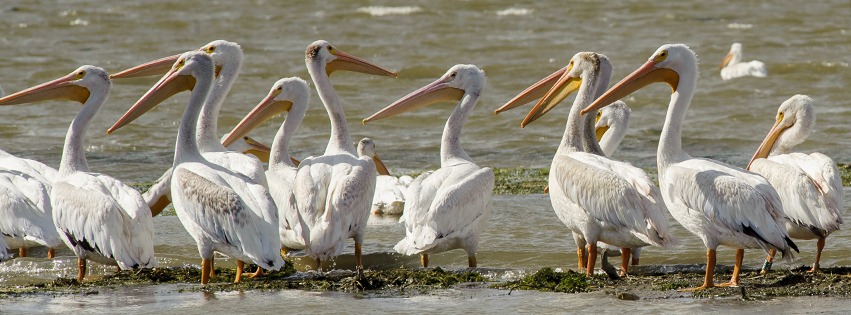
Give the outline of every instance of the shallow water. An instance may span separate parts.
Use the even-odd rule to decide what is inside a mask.
[[[414,2],[402,5],[384,1],[310,1],[304,2],[256,0],[214,1],[137,1],[34,0],[0,4],[0,83],[8,94],[65,75],[82,64],[95,64],[113,73],[150,60],[196,48],[218,38],[241,43],[245,53],[243,70],[221,112],[219,134],[227,132],[262,98],[276,79],[292,76],[308,77],[303,60],[306,45],[324,38],[342,50],[399,73],[398,79],[349,73],[334,74],[334,86],[343,101],[354,140],[368,136],[375,139],[379,153],[394,173],[437,168],[442,126],[454,105],[446,102],[362,126],[360,120],[436,78],[456,63],[473,63],[485,70],[489,79],[482,99],[465,127],[462,143],[479,165],[497,167],[548,167],[564,128],[568,105],[563,105],[525,129],[517,128],[530,106],[495,116],[491,112],[535,81],[564,66],[577,51],[594,51],[608,55],[615,65],[614,83],[639,66],[660,44],[684,42],[697,52],[701,61],[698,87],[683,129],[683,145],[686,152],[744,166],[770,127],[780,102],[797,93],[813,96],[818,114],[818,126],[798,151],[820,151],[840,162],[851,162],[848,91],[851,5],[846,1],[738,1],[618,2],[614,3],[541,1],[520,5],[512,1]],[[408,299],[357,300],[341,293],[283,292],[218,293],[213,300],[194,294],[154,293],[160,286],[136,294],[116,290],[76,302],[79,297],[25,299],[0,308],[19,312],[52,300],[38,309],[51,312],[90,306],[106,311],[111,305],[137,312],[179,309],[190,312],[237,308],[233,300],[262,305],[258,312],[279,308],[264,298],[312,301],[319,312],[341,304],[399,312],[411,309],[489,311],[500,307],[561,312],[599,307],[599,295],[563,295],[528,292],[511,294],[482,289],[469,294],[482,303],[463,303],[466,294],[448,290],[447,297],[431,296]],[[170,165],[178,121],[188,97],[180,94],[109,137],[104,133],[158,78],[115,81],[107,103],[93,123],[86,139],[90,167],[128,182],[153,181]],[[520,272],[547,266],[575,267],[573,240],[556,218],[545,195],[495,197],[494,214],[480,248],[480,266]],[[57,167],[67,126],[80,107],[62,100],[0,109],[0,148]],[[655,152],[669,97],[668,87],[657,84],[624,99],[633,108],[629,132],[615,157],[642,167],[655,168]],[[76,273],[74,260],[66,249],[54,263],[35,257],[0,264],[0,284],[20,284]],[[368,265],[377,268],[417,264],[416,259],[387,254],[404,233],[393,217],[372,221],[364,250]],[[157,218],[157,252],[164,265],[198,264],[194,244],[173,216]],[[307,115],[291,145],[294,158],[322,153],[329,134],[327,114],[314,93]],[[744,61],[759,59],[767,64],[769,77],[721,81],[716,68],[733,42],[744,43]],[[646,249],[641,264],[701,263],[706,252],[695,237],[673,224],[682,244],[672,250]],[[639,303],[640,309],[688,312],[698,308],[748,310],[753,304],[737,302],[678,301],[663,304]],[[846,229],[829,237],[821,265],[851,265]],[[432,257],[431,264],[462,269],[466,261],[460,250]],[[284,117],[277,117],[250,135],[269,144]],[[812,262],[814,241],[799,242],[803,251],[796,265]],[[764,257],[757,251],[747,251],[746,264],[757,267]],[[719,263],[732,263],[732,250],[721,250]],[[352,259],[350,247],[337,264],[344,268]],[[91,266],[95,274],[112,270]],[[223,267],[235,264],[219,260]]]

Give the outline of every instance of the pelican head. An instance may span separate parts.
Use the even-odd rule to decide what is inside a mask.
[[[320,63],[324,64],[326,75],[330,76],[334,72],[340,70],[344,70],[382,76],[388,76],[397,77],[396,73],[384,69],[367,61],[348,54],[338,49],[325,40],[317,40],[307,47],[306,54],[306,62],[311,63]]]
[[[296,77],[282,78],[274,84],[265,98],[223,139],[222,144],[227,147],[244,136],[267,120],[283,112],[287,112],[298,117],[303,117],[306,110],[310,94],[309,84],[303,79]]]
[[[210,54],[213,59],[215,67],[215,75],[217,78],[224,66],[230,64],[241,66],[241,62],[243,58],[243,52],[239,44],[223,40],[216,40],[207,44],[196,50]],[[181,55],[180,53],[172,56],[162,58],[110,75],[110,79],[123,78],[128,78],[158,75],[162,75],[168,72]]]
[[[571,94],[579,90],[582,85],[583,80],[587,80],[591,75],[595,77],[600,74],[601,56],[593,52],[580,52],[572,57],[564,73],[540,101],[536,105],[530,112],[521,124],[522,128],[541,117],[560,103]],[[594,88],[594,82],[589,82],[591,84],[586,88]]]
[[[737,64],[741,61],[742,57],[742,45],[739,43],[733,43],[729,52],[725,57],[719,66],[718,71],[729,65],[733,65]]]
[[[697,78],[697,57],[685,44],[666,44],[657,49],[647,62],[615,85],[586,108],[582,110],[581,114],[600,109],[650,84],[657,82],[664,82],[670,85],[672,93],[676,93],[680,85],[680,73],[687,73],[694,74],[691,86],[695,85]]]
[[[484,71],[473,65],[456,65],[451,68],[439,79],[430,84],[411,93],[371,116],[363,120],[364,125],[367,122],[390,117],[438,102],[443,101],[460,101],[467,93],[474,94],[481,93],[486,82]]]
[[[791,148],[805,140],[814,126],[815,122],[815,110],[810,97],[805,95],[798,94],[783,102],[779,108],[776,117],[776,122],[765,138],[749,163],[748,169],[755,159],[764,158],[772,155],[787,153]]]
[[[366,156],[372,158],[376,166],[377,171],[379,175],[390,175],[389,171],[385,165],[375,152],[375,148],[374,141],[370,138],[364,138],[359,141],[357,148],[359,156]]]
[[[106,71],[99,67],[89,65],[85,65],[78,68],[69,74],[55,80],[0,98],[0,105],[13,105],[58,99],[64,99],[78,102],[82,104],[86,103],[93,92],[96,92],[101,95],[105,95],[111,86],[111,82]]]
[[[268,163],[270,155],[271,148],[260,142],[248,136],[245,136],[235,141],[226,148],[230,151],[240,152],[244,154],[251,154],[255,156],[260,160],[264,162]],[[230,134],[223,135],[223,139],[230,136]]]
[[[167,99],[174,95],[183,91],[194,89],[198,78],[207,78],[211,79],[214,75],[214,67],[212,58],[208,53],[200,51],[191,51],[183,54],[179,57],[172,67],[148,92],[110,128],[107,132],[109,134],[118,129],[131,122]]]
[[[606,156],[611,156],[625,136],[628,127],[631,110],[623,101],[617,101],[611,105],[603,108],[597,114],[595,126],[596,135],[601,148]]]

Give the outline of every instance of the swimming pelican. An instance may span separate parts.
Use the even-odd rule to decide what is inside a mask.
[[[139,117],[138,113],[147,111],[173,95],[186,90],[192,90],[188,106],[182,116],[177,138],[171,183],[171,195],[178,218],[196,242],[202,259],[202,285],[209,281],[212,266],[213,250],[238,259],[236,282],[241,281],[243,261],[252,261],[261,268],[278,270],[284,263],[279,251],[280,243],[277,233],[277,209],[266,188],[245,176],[208,160],[206,156],[201,154],[196,132],[200,123],[199,112],[204,108],[214,82],[214,60],[207,52],[193,51],[182,54],[170,71],[135,104],[118,122],[126,121],[129,116]]]
[[[782,201],[784,212],[786,216],[785,225],[790,237],[805,240],[817,239],[817,255],[810,273],[819,269],[819,262],[826,237],[838,229],[843,222],[844,204],[842,182],[838,168],[832,159],[818,152],[808,154],[802,153],[788,153],[791,148],[805,140],[815,125],[815,111],[810,97],[803,95],[796,95],[781,104],[777,114],[776,123],[764,140],[749,164],[748,169],[764,176],[777,191]],[[763,272],[770,270],[772,257],[774,253],[772,249],[763,268]]]
[[[265,172],[269,183],[269,190],[278,208],[281,249],[284,254],[288,251],[294,249],[305,249],[302,223],[296,206],[293,191],[294,182],[298,171],[297,161],[289,156],[288,147],[291,139],[304,117],[310,99],[310,90],[307,82],[297,77],[279,79],[272,87],[266,97],[229,133],[227,138],[223,139],[223,144],[229,145],[260,125],[267,120],[283,112],[288,112],[286,119],[281,125],[274,139],[269,159],[269,169]]]
[[[153,223],[150,211],[138,191],[107,175],[90,172],[85,155],[84,140],[87,127],[106,99],[111,83],[105,70],[92,66],[83,66],[66,76],[5,97],[0,100],[0,105],[9,105],[55,99],[65,99],[79,102],[85,105],[74,119],[67,133],[57,180],[53,184],[51,195],[52,217],[57,230],[67,246],[72,249],[78,258],[79,275],[77,280],[82,281],[86,272],[87,260],[109,265],[115,265],[123,269],[150,268],[158,265],[153,248]]]
[[[376,165],[378,174],[376,181],[375,195],[374,195],[370,212],[374,214],[401,215],[404,209],[405,197],[404,192],[407,188],[394,176],[390,175],[389,171],[375,152],[375,148],[374,141],[369,138],[363,138],[358,145],[358,154],[361,156],[367,156],[373,159]]]
[[[553,108],[571,93],[579,91],[567,120],[567,126],[561,143],[552,163],[549,180],[551,202],[558,217],[573,231],[581,264],[585,258],[584,247],[588,244],[586,275],[592,275],[596,261],[598,240],[624,249],[622,272],[626,272],[630,248],[651,245],[667,248],[676,244],[676,239],[667,232],[666,209],[658,189],[643,170],[605,156],[597,143],[596,132],[591,126],[597,115],[581,117],[578,112],[594,99],[608,83],[611,73],[611,65],[606,56],[590,52],[581,52],[574,56],[563,75],[528,115],[521,126],[527,125]]]
[[[411,93],[366,119],[364,123],[393,116],[441,101],[460,101],[446,122],[441,142],[441,168],[418,176],[408,189],[404,212],[399,222],[406,224],[406,236],[393,247],[397,252],[407,255],[420,254],[423,267],[428,267],[428,255],[458,248],[464,249],[468,256],[468,267],[477,267],[476,255],[479,237],[491,214],[491,202],[494,185],[494,173],[490,168],[477,166],[461,146],[460,137],[463,126],[479,99],[485,86],[485,73],[473,65],[455,65],[436,81]]]
[[[659,183],[664,200],[673,217],[684,227],[701,238],[707,249],[707,265],[705,281],[702,286],[687,290],[697,290],[715,287],[713,279],[716,262],[716,249],[720,245],[736,248],[736,263],[731,281],[719,286],[737,286],[745,248],[775,249],[781,251],[788,261],[792,259],[792,249],[798,250],[786,232],[780,197],[765,178],[757,174],[713,160],[692,157],[682,150],[681,131],[686,112],[694,94],[698,72],[696,55],[684,44],[668,44],[659,48],[642,67],[632,73],[583,110],[582,114],[599,109],[653,82],[667,82],[672,88],[672,96],[657,153]]]
[[[765,63],[755,60],[741,64],[742,54],[742,45],[739,43],[734,43],[731,47],[730,52],[725,57],[719,66],[720,74],[723,80],[728,80],[736,78],[748,76],[761,77],[767,77],[768,74]]]
[[[323,156],[305,158],[299,166],[294,189],[299,212],[307,227],[305,231],[306,253],[317,260],[320,267],[322,261],[338,256],[342,252],[346,239],[354,238],[358,270],[362,270],[361,249],[369,215],[370,203],[374,194],[376,173],[374,161],[367,157],[358,157],[349,133],[342,105],[331,84],[329,75],[336,70],[347,70],[369,74],[396,77],[395,73],[388,71],[373,64],[345,53],[323,40],[318,40],[307,47],[305,60],[306,65],[331,121],[331,136]]]

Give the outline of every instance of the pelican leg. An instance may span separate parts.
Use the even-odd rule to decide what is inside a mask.
[[[362,251],[361,244],[359,243],[355,243],[355,254],[357,263],[357,267],[361,269],[363,268],[362,261]]]
[[[728,287],[726,286],[738,287],[739,283],[740,274],[744,253],[744,249],[736,249],[736,262],[734,268],[733,275],[730,282],[717,285],[720,287]]]
[[[475,268],[477,267],[477,263],[476,256],[468,256],[468,266],[471,268]]]
[[[262,276],[266,275],[265,274],[265,272],[263,268],[258,266],[257,272],[249,274],[249,278],[254,278]]]
[[[55,249],[53,248],[49,248],[47,256],[47,258],[52,259],[55,257]]]
[[[78,282],[82,282],[86,274],[87,270],[87,260],[84,258],[78,258],[78,267],[79,271],[78,278]]]
[[[584,246],[582,246],[577,248],[578,260],[579,270],[580,270],[584,269],[587,265],[587,257],[586,255]]]
[[[421,254],[421,263],[423,268],[428,268],[429,261],[428,259],[428,255],[426,254]]]
[[[238,263],[236,271],[236,276],[234,282],[235,283],[240,283],[242,279],[243,270],[244,264],[244,262],[240,260],[238,260]]]
[[[317,272],[320,272],[321,273],[322,268],[321,259],[319,258],[316,259],[317,265]]]
[[[213,262],[212,258],[208,260],[206,259],[202,259],[202,268],[201,281],[202,285],[206,285],[210,280],[212,272]]]
[[[681,292],[686,292],[691,291],[702,290],[715,287],[714,282],[714,272],[716,264],[716,250],[712,249],[707,249],[707,264],[705,277],[705,281],[703,285],[699,287],[687,289],[679,290]]]
[[[116,273],[120,273],[121,270],[120,266],[116,266]]]
[[[621,248],[622,266],[622,271],[624,276],[626,276],[628,272],[628,264],[630,259],[631,249],[629,248]]]
[[[589,242],[588,259],[587,265],[586,276],[590,277],[593,273],[594,268],[595,266],[597,255],[597,245],[596,241],[592,242]]]
[[[776,250],[772,249],[770,249],[767,257],[761,271],[760,270],[760,274],[765,274],[769,272],[772,266],[773,261],[773,257],[776,253]]]
[[[819,270],[819,263],[821,254],[825,244],[825,238],[819,238],[817,242],[817,255],[815,261],[812,268],[809,272],[814,272]]]
[[[26,257],[28,256],[28,252],[27,248],[23,247],[20,247],[19,250],[19,257]]]
[[[209,275],[210,279],[213,277],[215,277],[214,257],[214,254],[213,257],[210,258],[210,268]]]
[[[633,256],[631,260],[631,265],[635,266],[639,265],[639,257],[637,257]]]

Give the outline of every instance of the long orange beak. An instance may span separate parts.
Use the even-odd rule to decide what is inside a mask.
[[[388,70],[382,68],[374,64],[367,61],[340,51],[336,49],[335,55],[337,58],[326,65],[326,73],[329,77],[334,72],[340,70],[350,71],[374,75],[397,77],[397,74]]]
[[[242,139],[251,147],[242,153],[247,154],[251,154],[256,156],[263,162],[268,163],[270,156],[271,148],[247,136]]]
[[[161,75],[168,73],[174,63],[177,61],[181,54],[171,56],[148,62],[132,68],[110,75],[110,79],[127,78]]]
[[[569,76],[565,73],[553,86],[541,100],[536,105],[529,113],[521,124],[522,128],[541,117],[564,100],[568,96],[579,89],[582,82],[581,78]]]
[[[746,169],[750,170],[749,169],[754,160],[761,158],[766,158],[768,157],[773,146],[780,134],[790,126],[780,126],[782,120],[776,122],[763,141],[759,147],[750,161]]]
[[[450,80],[449,78],[441,78],[434,82],[409,94],[369,117],[363,120],[363,124],[372,121],[390,117],[403,113],[441,101],[460,101],[466,91],[452,87],[447,84]]]
[[[645,64],[626,77],[617,84],[608,90],[605,94],[601,96],[593,103],[581,111],[583,115],[588,112],[598,110],[650,84],[657,82],[664,82],[669,84],[672,89],[672,93],[676,92],[679,80],[679,75],[676,71],[666,68],[655,68],[656,63],[652,60],[648,60]]]
[[[131,109],[126,112],[106,133],[109,134],[131,122],[170,97],[180,92],[193,89],[196,83],[196,79],[192,76],[188,75],[176,75],[178,68],[172,68],[167,74],[138,101],[134,105]]]
[[[493,113],[497,114],[518,107],[535,100],[543,97],[549,91],[562,75],[566,72],[568,67],[565,67],[544,78],[523,91]]]
[[[373,157],[373,160],[376,166],[377,172],[380,175],[391,175],[389,171],[383,162],[379,157],[377,154]]]
[[[722,61],[718,68],[719,71],[727,65],[732,59],[734,55],[732,53],[728,53]]]
[[[276,90],[267,95],[248,115],[244,117],[240,123],[232,130],[227,138],[222,142],[223,146],[227,147],[240,138],[246,135],[267,120],[279,114],[290,110],[293,104],[291,101],[279,101],[274,99],[278,94]]]
[[[71,74],[49,82],[38,85],[16,93],[0,98],[0,105],[13,105],[58,99],[65,99],[85,103],[90,96],[90,92],[87,88],[71,83],[73,81],[77,79],[75,72]]]

